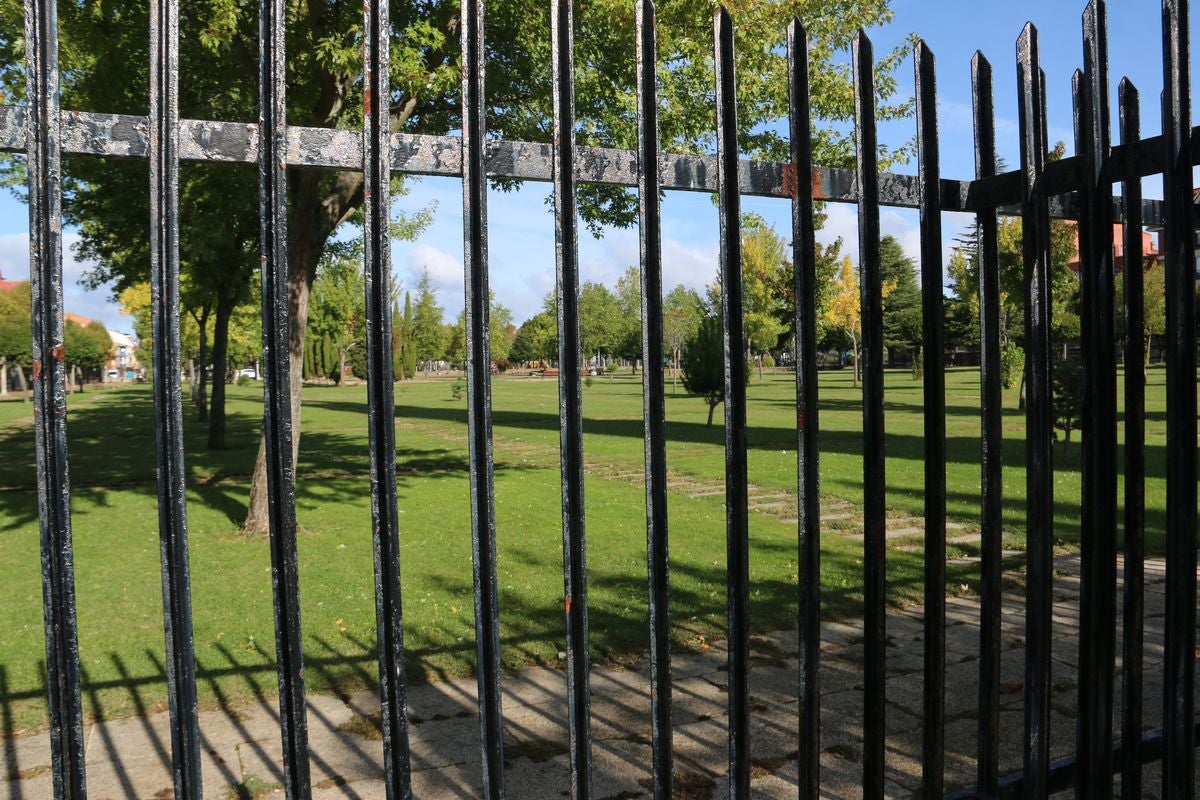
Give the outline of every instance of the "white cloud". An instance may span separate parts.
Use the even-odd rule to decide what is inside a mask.
[[[420,243],[407,253],[408,272],[411,277],[411,284],[414,289],[423,272],[427,270],[434,287],[439,290],[456,289],[461,292],[464,282],[464,267],[461,259],[431,244]]]

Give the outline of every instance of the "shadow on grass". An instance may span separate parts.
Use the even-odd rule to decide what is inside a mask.
[[[75,514],[109,506],[110,490],[146,491],[151,497],[157,494],[152,394],[138,389],[125,389],[70,412],[68,428],[72,507]],[[235,525],[240,525],[246,515],[248,491],[258,445],[259,418],[238,408],[250,404],[235,398],[228,416],[227,449],[219,451],[206,450],[206,427],[185,414],[184,439],[188,487],[204,506],[218,511]],[[322,429],[303,433],[297,467],[297,501],[343,499],[325,495],[320,484],[331,479],[362,478],[364,496],[369,492],[369,456],[365,422],[361,429],[339,434]],[[0,507],[0,534],[37,523],[35,439],[29,426],[19,426],[0,431]],[[464,456],[437,448],[397,447],[397,481],[400,489],[419,480],[468,474],[470,461]],[[499,461],[495,465],[496,472],[529,469],[528,465]],[[346,404],[351,411],[365,416],[365,405]]]

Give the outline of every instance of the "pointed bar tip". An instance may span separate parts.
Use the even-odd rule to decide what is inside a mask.
[[[991,70],[991,66],[990,62],[985,55],[982,50],[976,50],[971,59],[972,68],[977,71],[984,70],[989,71]]]
[[[931,62],[935,60],[933,52],[924,38],[919,38],[914,46],[914,57],[920,62],[928,61]]]
[[[1128,76],[1124,76],[1119,83],[1118,88],[1119,95],[1121,99],[1136,103],[1138,101],[1139,91],[1135,85]]]
[[[789,35],[793,40],[798,42],[802,40],[807,41],[808,37],[806,28],[799,16],[793,18],[789,24],[788,29]]]
[[[1024,26],[1017,40],[1018,47],[1028,47],[1032,42],[1036,41],[1037,35],[1037,29],[1032,21],[1028,21]]]

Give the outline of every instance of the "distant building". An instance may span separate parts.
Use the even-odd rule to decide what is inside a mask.
[[[103,370],[103,378],[104,383],[121,382],[131,382],[143,375],[142,368],[137,357],[138,344],[130,335],[110,329],[106,329],[113,344],[113,354]],[[91,324],[92,320],[77,314],[68,312],[63,317],[83,327]]]
[[[1142,244],[1143,270],[1148,268],[1163,256],[1155,236],[1147,230],[1142,230]],[[1125,267],[1124,234],[1124,226],[1120,224],[1113,224],[1113,247],[1114,271],[1118,273],[1123,272]],[[1080,270],[1079,234],[1077,225],[1075,235],[1074,252],[1069,264],[1070,269],[1076,273]]]

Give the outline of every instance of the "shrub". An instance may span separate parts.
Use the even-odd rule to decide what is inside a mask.
[[[465,381],[462,377],[458,377],[451,385],[450,389],[453,401],[462,400],[466,385]]]
[[[251,382],[251,378],[247,375],[241,373],[236,380],[236,386],[243,387],[247,385]]]
[[[776,361],[770,353],[764,353],[761,358],[761,364],[764,369],[771,369],[776,367]]]
[[[1014,387],[1019,379],[1024,365],[1024,354],[1023,349],[1014,343],[1010,341],[1002,346],[1000,355],[1001,365],[1001,379],[1004,389],[1010,389]]]

